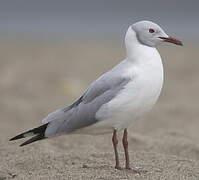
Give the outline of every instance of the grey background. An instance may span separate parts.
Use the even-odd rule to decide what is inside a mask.
[[[44,36],[50,34],[50,36],[59,35],[63,36],[63,34],[68,33],[71,35],[97,35],[110,34],[123,35],[129,25],[139,20],[151,20],[159,24],[171,34],[177,34],[184,37],[193,37],[191,38],[199,37],[199,1],[195,0],[169,0],[165,1],[155,0],[146,1],[142,0],[137,1],[129,0],[61,0],[0,0],[0,34],[16,35],[23,34]]]

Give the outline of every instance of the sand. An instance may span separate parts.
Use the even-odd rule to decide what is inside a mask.
[[[106,71],[117,63],[124,57],[124,50],[120,41],[113,40],[109,42],[102,39],[99,41],[88,41],[84,40],[71,42],[67,41],[56,42],[41,40],[19,40],[13,39],[7,40],[3,39],[0,44],[0,111],[1,115],[0,122],[0,180],[7,179],[28,179],[32,180],[39,179],[59,179],[86,180],[90,179],[113,180],[133,179],[140,180],[199,180],[199,122],[198,118],[199,114],[199,94],[198,96],[199,85],[198,81],[199,73],[198,44],[185,41],[183,47],[171,46],[161,46],[160,51],[164,61],[165,73],[165,84],[160,99],[152,111],[142,119],[135,122],[129,130],[129,148],[132,168],[140,168],[148,172],[137,175],[125,170],[119,171],[114,169],[114,159],[111,141],[111,135],[91,136],[73,135],[63,136],[38,142],[22,148],[18,145],[24,141],[10,142],[8,140],[19,133],[39,125],[42,118],[55,109],[69,104],[81,94],[87,86],[101,74]],[[119,153],[121,162],[124,166],[124,156],[122,146],[120,142]]]

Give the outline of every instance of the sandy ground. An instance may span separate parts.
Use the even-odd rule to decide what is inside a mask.
[[[66,179],[83,180],[94,179],[109,180],[113,179],[160,180],[199,180],[199,122],[198,118],[199,114],[199,97],[198,93],[199,87],[198,79],[199,75],[198,67],[199,67],[198,44],[189,43],[185,41],[183,47],[171,46],[162,46],[160,50],[164,62],[165,72],[165,84],[160,98],[152,112],[151,112],[141,120],[135,122],[129,132],[129,147],[131,162],[132,166],[146,170],[147,173],[139,175],[124,170],[120,171],[114,170],[114,159],[111,141],[111,135],[94,136],[71,135],[59,137],[52,139],[38,142],[22,148],[17,146],[24,141],[12,142],[8,142],[8,139],[23,131],[39,125],[42,118],[55,109],[69,104],[81,94],[87,86],[101,74],[113,66],[124,57],[124,50],[121,42],[117,41],[108,42],[102,39],[100,42],[83,40],[80,42],[51,42],[39,40],[29,40],[1,40],[0,47],[0,112],[1,116],[0,121],[0,180],[7,179],[53,179]],[[122,147],[120,143],[119,154],[123,166],[124,163],[124,156]]]

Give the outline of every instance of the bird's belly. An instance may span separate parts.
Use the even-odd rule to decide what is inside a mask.
[[[156,102],[160,94],[163,82],[163,73],[160,71],[157,76],[152,74],[153,75],[147,76],[147,73],[143,76],[139,76],[135,79],[128,83],[124,89],[111,101],[100,108],[96,115],[97,118],[104,123],[115,128],[120,129],[127,128],[132,122],[133,121],[143,115],[151,109]]]
[[[125,128],[128,128],[131,124],[132,126],[133,121],[143,115],[151,109],[157,100],[160,93],[161,87],[161,86],[154,88],[152,87],[148,89],[147,88],[143,88],[139,89],[141,88],[137,86],[136,90],[133,83],[131,83],[130,85],[129,83],[127,90],[123,90],[115,99],[106,104],[101,107],[96,116],[99,120],[96,124],[90,126],[79,130],[73,133],[88,134],[97,135],[99,134],[112,133],[113,129],[122,130]]]
[[[119,92],[117,96],[107,103],[101,106],[101,107],[97,112],[95,118],[98,119],[98,122],[88,127],[84,128],[76,133],[95,134],[100,134],[109,133],[113,132],[113,129],[121,130],[128,127],[132,124],[134,120],[142,116],[151,109],[156,102],[160,94],[163,82],[163,69],[162,64],[160,59],[159,63],[155,63],[149,66],[148,65],[139,67],[135,69],[132,68],[132,72],[134,72],[132,80]]]

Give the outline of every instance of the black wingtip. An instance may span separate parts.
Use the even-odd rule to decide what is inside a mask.
[[[24,133],[20,134],[8,140],[11,141],[19,139],[24,138],[25,138],[23,134]]]
[[[31,136],[39,134],[44,134],[48,124],[49,123],[42,125],[38,127],[25,132],[18,135],[8,140],[11,141],[12,141],[27,137],[27,136]]]
[[[27,145],[36,141],[37,141],[41,140],[45,138],[44,135],[45,134],[40,134],[36,136],[35,136],[21,144],[20,147]]]

